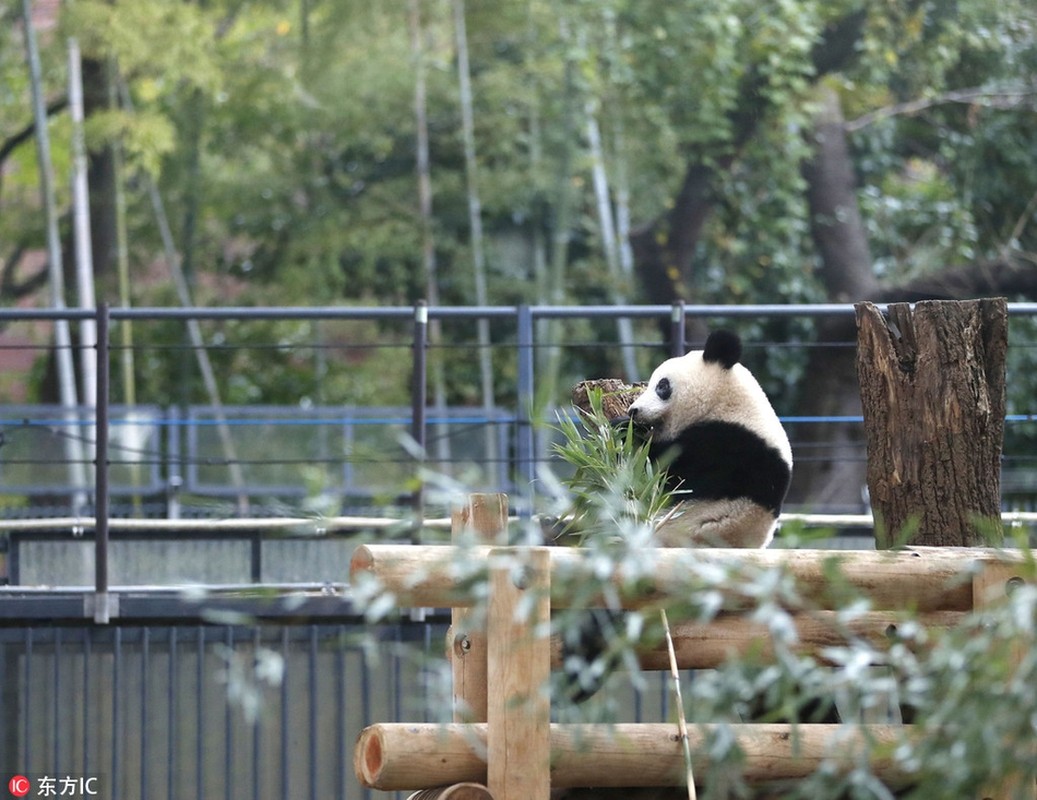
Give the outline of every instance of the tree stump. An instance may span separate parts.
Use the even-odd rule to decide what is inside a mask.
[[[870,303],[857,303],[858,347],[857,368],[862,401],[867,452],[867,479],[876,525],[877,546],[884,549],[898,543],[940,546],[971,546],[1002,541],[1000,515],[1000,471],[1005,415],[1005,358],[1007,347],[1007,306],[1004,298],[969,301],[923,301],[912,310],[908,303],[890,304],[887,319]]]
[[[591,410],[589,399],[590,391],[598,390],[602,391],[602,406],[606,419],[615,420],[626,417],[629,406],[644,389],[645,383],[629,384],[619,379],[606,378],[581,381],[574,386],[571,391],[571,397],[573,405],[583,412],[589,414]]]

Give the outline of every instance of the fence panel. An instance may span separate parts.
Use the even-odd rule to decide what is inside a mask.
[[[448,721],[449,670],[442,667],[446,620],[369,626],[357,621],[311,621],[293,624],[53,626],[0,626],[0,774],[39,777],[96,776],[110,800],[200,797],[233,800],[301,800],[331,797],[354,800],[373,796],[356,783],[352,766],[353,745],[364,726],[385,720]],[[666,721],[670,702],[664,674],[648,674],[650,690],[641,693],[625,685],[617,688],[624,714],[639,721]]]

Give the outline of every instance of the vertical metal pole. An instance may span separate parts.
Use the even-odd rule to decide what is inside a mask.
[[[0,718],[5,720],[4,728],[0,732],[0,745],[5,753],[18,753],[19,717],[19,709],[14,687],[18,686],[17,663],[14,640],[0,642]],[[0,768],[7,769],[8,763],[0,760]],[[88,717],[89,704],[85,704],[84,717]]]
[[[428,333],[428,309],[427,302],[423,300],[417,303],[414,309],[412,416],[411,435],[418,448],[418,461],[416,466],[419,470],[425,461],[427,450],[427,432],[426,419],[427,397],[427,355]],[[420,527],[424,514],[424,495],[422,479],[418,476],[417,486],[412,496],[412,504],[415,516],[416,527]]]
[[[224,762],[223,766],[224,776],[224,796],[229,800],[235,797],[235,785],[234,753],[235,747],[233,717],[233,705],[229,702],[225,705],[224,720]],[[228,625],[225,629],[225,639],[224,644],[229,659],[233,659],[236,655],[234,651],[234,628]]]
[[[8,547],[7,560],[8,578],[9,584],[13,586],[20,585],[21,581],[20,576],[20,535],[15,531],[8,533]]]
[[[308,772],[311,800],[317,800],[319,775],[324,771],[320,769],[318,753],[318,714],[322,704],[318,691],[318,673],[317,669],[318,653],[318,629],[316,624],[310,624],[309,629],[308,678],[308,699],[309,711]]]
[[[346,798],[347,770],[352,766],[347,755],[347,738],[345,729],[347,717],[345,669],[346,669],[346,656],[345,652],[347,629],[345,625],[339,624],[336,629],[336,634],[333,639],[335,649],[333,675],[335,706],[335,712],[333,718],[335,722],[335,743],[334,752],[338,755],[335,767],[334,797]]]
[[[252,583],[262,583],[263,557],[263,547],[262,534],[256,531],[250,538],[250,576]]]
[[[261,776],[261,767],[263,763],[262,731],[263,725],[257,723],[252,726],[252,763],[251,767],[252,789],[252,800],[258,800],[261,796],[262,781]],[[252,631],[253,639],[252,643],[253,653],[259,653],[262,645],[260,626],[256,625]],[[167,796],[171,799],[175,796],[171,790]],[[344,796],[344,793],[339,796]]]
[[[289,757],[291,740],[290,733],[290,721],[292,706],[290,705],[289,684],[287,677],[290,673],[291,663],[289,647],[288,626],[284,625],[281,630],[281,653],[285,669],[280,688],[281,701],[280,708],[280,751],[279,755],[280,769],[280,794],[282,798],[292,797],[290,766],[293,760]],[[370,724],[365,721],[364,725]]]
[[[527,498],[527,508],[531,510],[536,469],[535,465],[534,410],[534,334],[533,314],[531,306],[523,304],[517,308],[517,378],[516,467],[517,479],[523,484],[519,487],[521,495]]]
[[[167,516],[170,519],[179,519],[181,515],[180,495],[183,482],[184,465],[181,446],[182,440],[185,435],[183,431],[185,426],[178,424],[187,406],[179,405],[163,412],[163,428],[167,451],[166,466],[167,483],[166,488]]]
[[[671,338],[670,347],[671,357],[678,357],[685,354],[686,326],[685,304],[681,299],[673,303],[671,310]]]
[[[21,702],[20,712],[23,725],[22,735],[23,748],[22,755],[24,764],[33,764],[33,754],[30,721],[33,717],[31,710],[33,706],[33,684],[31,680],[36,667],[34,655],[34,627],[24,628],[24,646],[23,669],[21,679],[24,690],[19,698]]]
[[[93,733],[91,708],[100,708],[100,702],[93,699],[91,670],[92,654],[92,630],[86,628],[83,635],[83,664],[82,677],[83,693],[80,699],[83,709],[82,728],[81,732],[82,742],[82,756],[83,772],[89,775],[93,770],[90,755],[90,743],[94,738]]]
[[[96,315],[97,325],[97,377],[95,406],[96,420],[95,473],[95,575],[94,622],[106,625],[109,621],[108,562],[109,526],[109,473],[108,452],[110,397],[109,351],[110,347],[109,310],[107,302],[98,303]]]
[[[169,634],[167,695],[166,699],[168,715],[167,722],[168,757],[167,782],[167,798],[177,797],[178,783],[180,776],[179,751],[177,737],[179,713],[178,702],[179,679],[178,674],[178,632],[176,627],[169,627]]]
[[[116,625],[114,629],[112,665],[111,700],[112,726],[112,734],[110,792],[111,800],[119,800],[124,777],[121,773],[123,760],[122,748],[126,741],[123,737],[124,725],[121,716],[121,708],[120,699],[123,688],[122,683],[122,637],[123,627]]]
[[[195,668],[195,683],[196,695],[195,718],[195,729],[197,733],[195,737],[195,771],[196,791],[197,797],[205,797],[208,793],[208,787],[206,783],[205,754],[208,743],[207,733],[209,726],[205,709],[207,708],[206,697],[205,665],[206,657],[206,629],[204,625],[200,625],[197,630],[197,644]]]
[[[149,702],[150,684],[150,626],[144,626],[141,630],[141,676],[140,699],[140,746],[141,750],[140,783],[140,797],[149,797],[149,753],[150,747],[148,734],[150,717],[152,716]]]
[[[63,709],[61,694],[61,664],[65,659],[63,652],[61,628],[59,627],[54,630],[54,653],[52,679],[53,677],[51,711],[53,728],[51,744],[51,755],[52,763],[60,764],[64,758],[61,750],[62,734],[66,726],[61,724],[61,713]]]

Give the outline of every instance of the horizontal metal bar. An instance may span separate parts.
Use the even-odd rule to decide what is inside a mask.
[[[113,308],[109,311],[113,320],[226,319],[339,319],[370,320],[375,319],[409,321],[413,318],[413,307],[318,307],[284,306],[280,307],[159,307]],[[684,307],[686,317],[790,317],[850,316],[856,312],[852,303],[790,304],[701,305],[689,304]],[[540,305],[529,307],[533,316],[540,319],[569,318],[625,317],[632,318],[671,317],[672,305]],[[429,318],[448,319],[511,318],[518,315],[518,306],[430,306]],[[38,308],[34,309],[0,308],[0,321],[17,320],[89,320],[95,316],[92,310]],[[1009,315],[1037,315],[1037,302],[1009,302],[1007,306]],[[888,304],[878,303],[878,307],[884,310]]]
[[[412,320],[414,310],[409,307],[316,307],[285,306],[281,307],[158,307],[112,308],[110,312],[112,320],[174,320],[283,319]],[[811,316],[851,315],[855,312],[852,304],[794,304],[694,305],[685,305],[685,315],[690,317]],[[669,305],[540,305],[529,307],[533,317],[544,319],[571,318],[646,318],[659,317],[670,318],[673,307]],[[456,319],[511,318],[517,316],[518,306],[429,306],[429,318]],[[2,309],[0,319],[90,319],[92,315],[71,310],[32,309]]]
[[[251,535],[264,532],[277,532],[280,538],[293,533],[305,538],[314,538],[333,533],[354,533],[363,531],[384,530],[410,524],[410,520],[385,518],[349,517],[309,518],[305,517],[271,517],[208,519],[125,518],[111,517],[109,521],[111,533],[145,533],[164,532],[213,536],[234,535]],[[9,533],[24,533],[60,530],[74,531],[76,536],[84,536],[95,528],[96,520],[92,517],[57,517],[43,519],[3,520],[2,529]],[[450,528],[450,518],[423,519],[423,526],[430,529],[446,530]]]
[[[206,587],[195,596],[166,587],[149,591],[136,587],[123,589],[110,587],[109,593],[116,601],[117,614],[113,613],[111,621],[123,624],[158,622],[181,625],[213,624],[238,625],[278,621],[296,623],[306,620],[318,620],[338,623],[361,624],[365,622],[363,611],[356,608],[341,583],[324,587],[311,587],[305,591],[280,589],[267,585],[250,585],[233,594]],[[64,620],[76,622],[92,618],[87,601],[93,597],[92,587],[30,591],[0,589],[0,629],[9,625],[24,627],[38,621],[57,622]],[[450,612],[443,610],[426,614],[426,621],[446,622]]]
[[[223,643],[231,640],[236,644],[254,645],[256,641],[267,644],[279,644],[285,640],[293,644],[311,641],[313,628],[317,631],[318,639],[338,649],[355,651],[362,646],[343,637],[344,631],[361,633],[371,641],[392,642],[419,642],[428,628],[445,630],[449,622],[448,612],[444,610],[422,621],[414,621],[407,614],[374,626],[362,619],[337,619],[317,617],[306,619],[266,619],[242,624],[224,625],[221,630],[206,637],[206,645],[218,638]],[[180,648],[193,648],[197,643],[196,635],[185,635],[182,630],[184,625],[160,619],[112,620],[112,626],[84,626],[80,619],[61,619],[54,625],[29,624],[25,626],[8,626],[0,619],[0,645],[18,645],[24,642],[26,630],[32,630],[33,645],[50,645],[59,637],[64,645],[79,646],[88,641],[92,649],[111,645],[114,639],[114,628],[119,628],[121,644],[133,646],[141,643],[146,633],[152,644],[164,645],[174,638]],[[186,620],[185,624],[197,630],[199,619]]]
[[[349,517],[331,517],[316,519],[300,517],[204,519],[124,518],[112,517],[109,522],[111,533],[126,536],[190,536],[202,538],[214,538],[276,534],[277,540],[288,536],[310,539],[339,534],[346,535],[367,531],[384,531],[409,525],[412,521],[402,518]],[[95,525],[93,517],[57,517],[41,519],[11,519],[2,521],[2,531],[26,538],[88,538]],[[786,512],[779,517],[780,522],[794,521],[813,527],[826,527],[837,524],[872,525],[871,516],[866,514],[842,515]],[[1037,523],[1037,512],[1019,511],[1004,511],[1001,516],[1003,522],[1010,524]],[[449,518],[423,519],[422,524],[425,529],[449,530],[451,523]],[[513,523],[519,517],[510,517]]]

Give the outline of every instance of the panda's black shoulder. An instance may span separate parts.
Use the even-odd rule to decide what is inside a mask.
[[[707,363],[718,363],[728,370],[740,361],[742,354],[742,344],[738,335],[730,331],[724,330],[717,330],[709,334],[704,347],[703,360]]]

